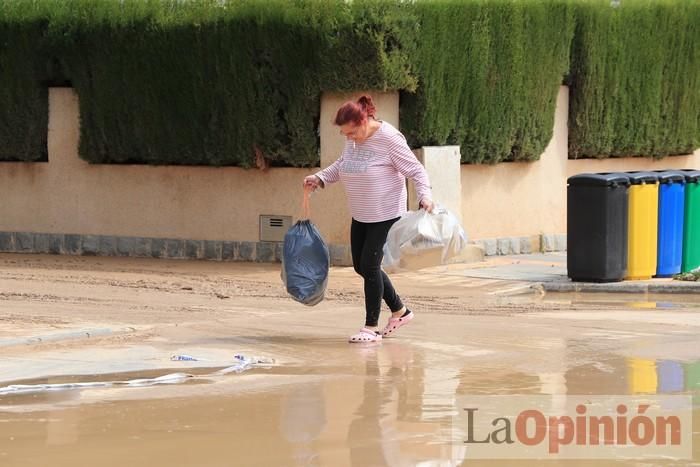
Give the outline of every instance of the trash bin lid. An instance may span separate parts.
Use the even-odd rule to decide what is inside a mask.
[[[568,178],[568,185],[587,186],[615,186],[620,185],[627,186],[630,184],[629,177],[624,173],[617,172],[619,173],[584,173],[575,175]]]
[[[684,173],[678,170],[667,170],[663,171],[655,171],[658,177],[658,181],[662,184],[675,183],[684,183],[686,178]]]
[[[683,169],[678,171],[683,174],[685,177],[686,182],[691,183],[700,182],[700,170],[688,169]]]
[[[636,185],[634,184],[639,184],[654,183],[658,182],[658,174],[651,172],[642,171],[638,172],[628,172],[626,173],[628,176],[631,184]]]

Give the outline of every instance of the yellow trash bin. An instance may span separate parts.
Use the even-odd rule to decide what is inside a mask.
[[[627,174],[630,180],[628,220],[628,259],[626,279],[640,280],[649,279],[656,273],[657,264],[658,212],[658,179],[657,174],[646,172],[632,172]]]

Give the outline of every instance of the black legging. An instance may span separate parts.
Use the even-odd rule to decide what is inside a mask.
[[[364,286],[366,317],[365,326],[377,326],[381,307],[382,297],[392,312],[401,310],[403,306],[402,302],[385,272],[380,268],[383,257],[383,249],[390,226],[400,218],[374,223],[363,223],[352,219],[351,232],[351,248],[353,264],[355,271],[364,278]]]

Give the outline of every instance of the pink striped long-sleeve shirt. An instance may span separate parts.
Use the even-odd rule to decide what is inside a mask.
[[[331,165],[315,174],[323,181],[324,186],[339,181],[343,183],[346,193],[351,214],[355,220],[366,223],[381,222],[398,217],[406,212],[407,194],[405,178],[414,180],[419,202],[424,199],[432,199],[431,189],[427,172],[409,148],[403,135],[389,123],[382,121],[379,129],[364,142],[358,143],[348,140],[340,157]]]

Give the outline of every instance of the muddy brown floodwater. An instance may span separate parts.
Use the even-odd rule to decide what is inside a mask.
[[[697,296],[665,295],[543,294],[522,281],[467,277],[457,265],[391,276],[400,293],[417,318],[379,346],[350,345],[345,340],[363,324],[361,283],[350,268],[332,268],[326,300],[311,308],[289,300],[279,278],[279,265],[243,264],[28,255],[0,255],[0,466],[289,466],[587,465],[700,465],[700,307]],[[649,457],[621,460],[472,459],[456,440],[462,428],[454,418],[469,397],[499,395],[542,397],[550,395],[691,396],[692,459]],[[275,360],[240,372],[216,373],[236,363],[235,354]],[[163,384],[134,384],[134,380],[155,378],[182,373]],[[170,361],[172,355],[191,355],[200,361]]]

